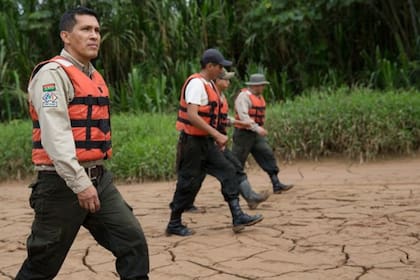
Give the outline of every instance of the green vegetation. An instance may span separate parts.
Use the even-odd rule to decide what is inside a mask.
[[[176,115],[150,114],[131,114],[129,115],[120,115],[112,118],[113,157],[109,164],[114,173],[117,178],[124,178],[125,181],[135,181],[147,179],[168,179],[173,177],[175,173],[174,165],[175,161],[177,138],[178,134],[175,128]]]
[[[420,1],[344,0],[264,0],[258,1],[232,0],[192,1],[182,0],[142,1],[128,0],[72,1],[52,0],[1,0],[0,23],[0,139],[0,180],[23,178],[32,175],[30,156],[31,123],[28,119],[26,89],[31,72],[36,64],[57,54],[62,48],[58,29],[59,17],[65,10],[78,5],[85,5],[97,11],[100,17],[102,38],[100,56],[94,61],[96,68],[102,73],[110,88],[112,101],[114,158],[108,163],[118,179],[129,181],[173,178],[177,135],[174,125],[180,89],[187,76],[199,70],[199,58],[204,50],[211,47],[219,48],[226,58],[233,60],[237,79],[233,79],[230,92],[237,93],[252,72],[263,72],[271,83],[265,95],[269,105],[267,127],[270,133],[269,138],[279,155],[285,159],[305,158],[316,159],[323,156],[338,155],[356,159],[371,159],[383,154],[409,154],[419,149],[420,109]]]
[[[391,91],[382,92],[364,89],[339,88],[339,90],[309,91],[294,100],[270,105],[267,114],[267,128],[269,132],[269,139],[280,158],[288,160],[303,158],[315,159],[323,156],[338,155],[354,159],[370,159],[391,153],[401,155],[414,153],[420,148],[420,92],[415,90],[401,92]],[[145,180],[175,179],[175,170],[174,172],[177,137],[175,126],[176,114],[138,113],[113,115],[112,119],[113,149],[113,158],[107,163],[118,179],[129,182]],[[30,160],[31,146],[31,122],[26,119],[0,124],[0,180],[24,178],[33,174]]]
[[[318,91],[313,91],[304,96],[298,98],[292,102],[288,101],[280,106],[273,106],[268,113],[272,120],[268,122],[268,129],[272,132],[270,138],[280,155],[287,159],[301,158],[316,159],[323,156],[338,155],[360,160],[373,159],[379,155],[396,154],[409,154],[417,151],[420,146],[420,96],[418,91],[397,92],[393,91],[379,92],[366,89],[351,90],[347,88],[342,88],[335,92],[329,93]]]
[[[102,43],[100,55],[94,63],[111,87],[112,93],[113,111],[118,112],[173,112],[177,105],[179,91],[186,77],[199,68],[199,57],[204,50],[210,47],[217,47],[233,62],[240,81],[247,80],[250,72],[263,71],[271,82],[271,91],[267,96],[268,101],[272,102],[294,98],[310,88],[351,86],[355,85],[384,90],[395,89],[420,88],[420,1],[409,0],[395,1],[369,0],[265,0],[258,1],[232,0],[191,1],[183,0],[140,1],[130,0],[71,1],[53,0],[1,0],[0,23],[0,121],[9,121],[26,116],[25,92],[30,74],[36,64],[57,54],[62,47],[58,30],[59,15],[69,8],[82,4],[95,9],[100,14],[102,29]],[[234,83],[234,90],[240,86]]]

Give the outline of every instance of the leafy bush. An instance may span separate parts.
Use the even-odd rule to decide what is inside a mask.
[[[293,101],[288,101],[281,105],[271,107],[268,111],[268,128],[271,132],[270,139],[277,151],[287,159],[301,158],[316,159],[322,156],[341,155],[362,160],[375,158],[378,154],[405,154],[414,152],[419,148],[420,138],[420,96],[418,91],[399,92],[390,91],[384,92],[377,92],[367,89],[350,90],[346,88],[342,88],[333,93],[313,91]]]
[[[378,156],[393,154],[402,155],[416,152],[420,145],[420,95],[418,91],[396,92],[391,91],[379,92],[366,89],[354,89],[342,88],[337,91],[326,90],[321,92],[314,91],[294,100],[270,106],[267,111],[267,128],[269,132],[269,140],[279,156],[288,160],[300,158],[313,159],[335,155],[361,160],[372,159]],[[175,129],[176,112],[168,114],[137,113],[116,115],[112,116],[113,158],[106,163],[118,180],[129,182],[148,180],[174,179],[176,147],[178,133]],[[13,179],[20,179],[33,175],[33,168],[31,162],[31,122],[27,119],[0,125],[0,180]]]

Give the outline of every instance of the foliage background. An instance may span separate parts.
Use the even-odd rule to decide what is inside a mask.
[[[181,86],[188,75],[199,70],[199,58],[204,50],[211,47],[219,48],[227,59],[233,60],[237,79],[232,82],[230,96],[240,89],[251,73],[263,72],[271,83],[264,94],[269,104],[267,128],[271,131],[269,139],[278,154],[285,160],[300,158],[316,159],[323,156],[340,155],[359,160],[367,160],[388,153],[411,154],[419,149],[420,107],[420,0],[263,0],[259,1],[231,0],[79,0],[0,0],[0,140],[0,180],[24,178],[33,174],[29,155],[31,147],[30,137],[31,129],[27,111],[26,88],[31,71],[36,64],[57,54],[62,48],[58,30],[59,17],[64,11],[78,5],[87,6],[97,11],[101,20],[102,45],[99,57],[93,62],[109,84],[112,98],[114,157],[110,164],[117,178],[130,181],[173,178],[176,136],[174,124]]]
[[[420,1],[410,0],[263,0],[259,1],[231,0],[161,0],[99,0],[95,1],[31,0],[0,0],[0,121],[9,121],[16,118],[27,117],[25,94],[27,84],[31,71],[36,64],[57,54],[62,46],[58,34],[59,17],[66,10],[77,5],[84,5],[94,9],[100,14],[102,29],[102,45],[100,55],[95,63],[112,88],[113,110],[117,112],[163,112],[174,111],[182,83],[189,74],[198,70],[198,63],[202,52],[209,47],[217,47],[230,59],[234,60],[234,70],[240,79],[233,84],[233,90],[238,90],[241,85],[240,80],[246,80],[250,73],[258,71],[266,74],[271,83],[271,89],[267,96],[268,102],[293,99],[309,88],[352,86],[360,86],[379,89],[408,88],[420,88]]]
[[[351,89],[343,87],[337,90],[308,91],[294,101],[270,105],[267,111],[267,123],[266,127],[269,132],[269,140],[280,161],[293,161],[300,158],[316,160],[324,156],[339,156],[358,161],[364,161],[390,155],[413,155],[420,149],[420,91],[378,91],[363,89]],[[174,128],[175,115],[171,113],[126,113],[112,116],[113,159],[106,163],[119,181],[132,182],[147,180],[162,180],[175,179],[175,157],[178,134]],[[4,133],[0,142],[0,180],[28,178],[34,174],[30,156],[31,150],[31,121],[15,120],[6,124],[0,122],[0,131]]]

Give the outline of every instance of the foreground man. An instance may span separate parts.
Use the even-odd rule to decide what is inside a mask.
[[[29,86],[30,113],[33,121],[33,141],[32,160],[38,173],[37,179],[31,186],[30,206],[36,211],[31,233],[27,240],[28,255],[16,277],[17,280],[40,279],[52,279],[57,275],[72,244],[81,226],[87,228],[98,243],[112,252],[116,259],[116,269],[121,279],[148,279],[149,267],[148,247],[142,229],[131,208],[124,200],[113,183],[112,173],[103,167],[103,161],[112,156],[109,108],[109,94],[108,89],[102,77],[94,68],[90,61],[97,57],[100,44],[100,29],[98,17],[95,12],[86,8],[81,7],[65,12],[60,21],[60,36],[65,46],[60,55],[41,63],[34,69]]]

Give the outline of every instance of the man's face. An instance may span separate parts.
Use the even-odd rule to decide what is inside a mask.
[[[208,63],[208,71],[209,79],[214,80],[223,72],[223,66],[219,64]]]
[[[253,92],[257,95],[261,95],[264,91],[265,87],[264,83],[263,85],[254,85],[253,88]]]
[[[230,80],[226,79],[218,79],[220,78],[216,79],[216,85],[221,92],[222,90],[222,92],[228,88],[230,84]]]
[[[75,15],[76,23],[71,31],[61,31],[61,37],[64,43],[66,50],[76,59],[84,64],[86,64],[98,56],[99,49],[100,45],[100,29],[99,24],[97,20],[94,16],[88,15]]]

